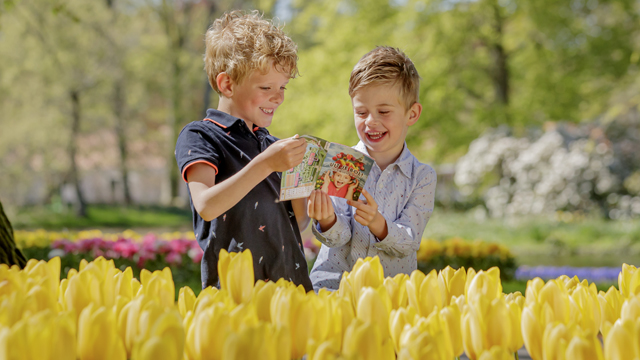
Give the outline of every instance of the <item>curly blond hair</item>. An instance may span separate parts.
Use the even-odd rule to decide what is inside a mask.
[[[272,62],[276,69],[292,78],[298,76],[297,61],[297,45],[282,31],[281,27],[275,26],[272,21],[263,19],[262,15],[256,10],[248,13],[238,10],[229,12],[216,19],[206,33],[205,38],[206,49],[204,58],[205,70],[212,88],[219,94],[221,93],[217,86],[216,77],[222,72],[226,72],[235,83],[240,83],[254,70],[260,70],[263,74],[269,72],[269,66]]]
[[[355,66],[351,74],[349,84],[349,94],[352,98],[358,90],[370,85],[377,85],[386,84],[392,86],[396,84],[400,84],[400,97],[407,111],[419,98],[419,87],[420,77],[412,61],[400,50],[396,48],[385,46],[379,46],[374,49],[362,57]]]

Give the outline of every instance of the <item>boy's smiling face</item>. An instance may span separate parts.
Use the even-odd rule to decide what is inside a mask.
[[[381,168],[385,168],[389,164],[396,160],[403,148],[407,132],[409,126],[414,124],[419,118],[422,108],[419,103],[415,103],[407,110],[401,101],[399,85],[378,84],[366,86],[356,91],[352,99],[356,129],[359,137],[366,147],[369,153],[376,161]]]
[[[269,71],[265,74],[258,70],[255,70],[240,83],[231,85],[231,93],[227,96],[225,109],[218,109],[228,113],[233,116],[243,119],[252,130],[255,125],[261,127],[267,127],[271,124],[275,111],[284,100],[285,87],[290,79],[288,75],[276,70],[272,64],[269,64]]]
[[[351,176],[348,175],[341,172],[336,171],[333,176],[334,184],[334,186],[338,189],[339,189],[348,184],[351,182]]]

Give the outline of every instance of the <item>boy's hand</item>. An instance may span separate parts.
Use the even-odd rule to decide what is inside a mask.
[[[356,190],[355,189],[358,185],[359,184],[359,180],[356,178],[354,178],[352,183],[349,185],[348,189],[352,190]]]
[[[320,225],[321,231],[323,232],[331,228],[336,221],[336,218],[333,206],[331,201],[329,195],[319,190],[313,190],[309,196],[308,201],[307,211],[310,218],[317,220]]]
[[[263,152],[259,155],[264,157],[267,165],[272,172],[283,172],[292,168],[300,164],[303,160],[306,149],[306,141],[296,135],[294,137],[280,140],[272,144]]]
[[[353,218],[359,223],[370,228],[370,230],[378,239],[382,240],[386,237],[388,230],[387,231],[386,221],[383,216],[379,213],[377,204],[372,196],[367,191],[363,189],[362,193],[365,197],[364,201],[360,200],[356,201],[350,200],[347,201],[349,205],[355,207],[356,211]]]

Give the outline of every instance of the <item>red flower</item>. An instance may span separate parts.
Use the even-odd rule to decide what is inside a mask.
[[[335,162],[337,159],[337,157],[335,156],[332,158]]]
[[[337,153],[337,158],[340,159],[343,157],[343,153],[339,153],[338,155]]]

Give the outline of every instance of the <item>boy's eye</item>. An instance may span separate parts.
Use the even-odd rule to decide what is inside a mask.
[[[270,87],[259,87],[263,90],[270,90]]]
[[[387,114],[390,112],[388,111],[379,111],[379,113],[385,115],[383,114]]]
[[[283,86],[282,88],[281,86],[281,90],[287,90],[287,88]]]

